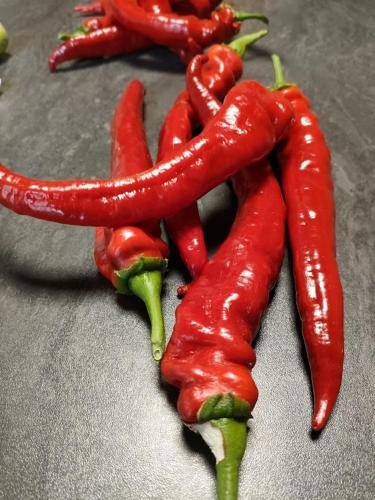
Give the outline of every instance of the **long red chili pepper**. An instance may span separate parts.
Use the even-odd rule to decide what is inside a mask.
[[[302,323],[302,332],[310,366],[314,398],[314,410],[311,427],[318,432],[325,426],[335,404],[340,388],[342,378],[344,349],[343,312],[343,295],[336,258],[335,227],[335,207],[331,174],[330,152],[316,116],[311,109],[309,100],[296,85],[287,84],[283,77],[280,59],[273,55],[276,79],[275,88],[278,93],[290,101],[295,112],[295,121],[278,150],[278,158],[281,168],[283,189],[288,211],[288,225],[293,264],[298,309]]]
[[[162,282],[162,275],[167,265],[168,247],[160,238],[160,222],[154,220],[137,227],[131,226],[125,226],[114,229],[99,227],[96,232],[95,259],[98,269],[106,278],[110,280],[119,292],[131,295],[136,295],[144,301],[150,317],[152,328],[151,335],[152,353],[155,360],[159,361],[164,351],[165,343],[164,327],[160,297]],[[129,84],[117,105],[112,124],[112,154],[111,177],[115,179],[122,176],[135,174],[153,166],[147,145],[142,116],[144,89],[139,81],[134,80]]]
[[[248,81],[237,85],[228,94],[220,111],[200,134],[166,160],[157,164],[155,168],[133,176],[114,180],[90,180],[46,181],[29,178],[16,174],[0,164],[0,203],[17,213],[55,222],[85,226],[104,226],[113,227],[141,222],[151,217],[158,219],[175,213],[193,202],[244,167],[263,158],[269,153],[292,119],[293,114],[288,101],[269,92],[260,84]]]
[[[201,272],[208,259],[204,238],[203,230],[201,224],[197,204],[195,203],[185,208],[181,211],[165,219],[166,227],[171,238],[178,250],[182,260],[186,265],[191,276],[194,280]],[[165,119],[159,139],[158,157],[158,161],[162,161],[170,155],[174,153],[192,138],[194,122],[194,112],[190,103],[189,97],[187,92],[183,91],[179,95]],[[182,287],[178,292],[179,295],[183,294]]]
[[[178,409],[183,420],[188,423],[199,423],[192,428],[201,433],[203,438],[212,446],[212,433],[216,431],[224,446],[218,453],[216,447],[217,469],[217,490],[219,500],[232,500],[237,499],[239,467],[246,445],[246,421],[256,402],[258,393],[250,372],[255,363],[255,354],[250,345],[258,329],[261,317],[268,302],[269,293],[277,278],[281,266],[284,249],[285,227],[285,207],[279,186],[267,161],[263,160],[254,168],[245,168],[232,179],[239,202],[239,207],[235,222],[228,238],[191,288],[177,310],[175,327],[161,366],[163,376],[170,383],[180,388]],[[187,87],[193,104],[204,125],[220,110],[220,103],[204,84],[202,76],[202,65],[207,59],[203,56],[197,56],[189,66],[187,74]]]
[[[235,83],[242,73],[242,57],[247,47],[253,44],[267,34],[266,29],[255,33],[246,35],[234,41],[228,45],[213,45],[207,51],[208,62],[204,66],[203,80],[209,89],[214,88],[216,94],[222,97]],[[207,254],[202,227],[196,202],[188,207],[170,217],[165,220],[168,233],[175,245],[193,280],[199,275],[207,261]],[[195,119],[193,110],[187,92],[183,91],[178,97],[166,117],[160,134],[159,141],[158,161],[162,160],[191,138]],[[187,291],[187,286],[183,286],[178,289],[178,293],[181,297]]]
[[[105,0],[105,11],[126,28],[139,32],[153,40],[156,44],[168,46],[175,49],[189,48],[190,51],[200,51],[202,47],[224,41],[238,32],[240,28],[239,21],[247,19],[258,19],[267,21],[264,15],[251,13],[241,13],[237,15],[230,7],[224,7],[212,13],[210,19],[200,19],[195,16],[181,16],[174,14],[157,15],[147,12],[139,6],[135,0]]]
[[[126,30],[119,26],[111,26],[94,31],[87,34],[74,35],[55,49],[48,60],[49,67],[52,72],[56,71],[57,66],[67,61],[77,59],[84,58],[107,57],[121,55],[138,51],[151,47],[153,43],[142,35]]]
[[[146,37],[138,33],[126,29],[119,25],[108,15],[97,18],[90,18],[84,21],[82,25],[72,33],[60,33],[59,37],[63,42],[52,53],[49,59],[49,67],[51,72],[56,71],[57,66],[67,61],[85,58],[110,57],[132,53],[149,48],[154,45],[152,41]],[[171,11],[169,0],[142,0],[141,5],[144,9],[152,12],[159,13],[163,12],[167,13]],[[84,11],[88,14],[90,6]],[[103,10],[103,14],[105,14],[103,5],[100,4]],[[96,6],[90,4],[92,8]]]

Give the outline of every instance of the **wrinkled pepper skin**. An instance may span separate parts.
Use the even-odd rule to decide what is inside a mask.
[[[234,11],[227,7],[222,8],[216,11],[211,13],[210,19],[199,19],[198,17],[189,15],[185,16],[180,16],[176,14],[170,14],[156,15],[146,11],[137,4],[136,0],[105,0],[105,11],[126,28],[138,32],[151,39],[155,43],[159,45],[165,45],[175,49],[188,48],[200,52],[202,47],[205,47],[214,43],[219,43],[230,38],[240,30],[240,23],[235,21]]]
[[[190,289],[176,312],[176,324],[161,367],[164,379],[181,389],[177,407],[184,422],[190,423],[199,421],[199,412],[206,400],[214,395],[229,393],[248,403],[251,411],[256,402],[258,393],[250,372],[255,363],[255,354],[250,345],[258,329],[262,315],[268,302],[269,293],[276,281],[284,255],[286,209],[278,183],[267,160],[263,160],[254,168],[245,168],[231,179],[238,199],[239,207],[235,222],[227,239]],[[197,56],[189,65],[187,73],[187,88],[193,105],[203,125],[219,112],[221,104],[217,97],[203,82],[203,65],[208,59],[204,56]]]
[[[45,181],[28,178],[15,173],[0,164],[0,204],[18,213],[56,222],[84,226],[104,226],[111,227],[134,224],[153,218],[157,219],[169,216],[187,206],[246,166],[263,158],[270,153],[279,138],[290,123],[293,113],[289,103],[282,97],[270,93],[260,84],[251,81],[239,84],[229,92],[221,109],[200,134],[166,160],[146,172],[115,180],[91,180]]]
[[[233,87],[242,74],[243,68],[242,58],[229,46],[221,44],[215,44],[208,48],[206,52],[207,60],[202,67],[202,80],[207,88],[219,99],[223,99],[229,89]]]
[[[295,121],[278,150],[278,160],[281,166],[282,184],[287,207],[288,226],[293,264],[297,303],[302,323],[302,332],[310,366],[314,398],[313,430],[319,431],[325,426],[335,404],[340,388],[342,377],[344,352],[343,295],[336,258],[335,227],[335,209],[331,169],[330,154],[317,118],[311,109],[308,99],[297,86],[290,86],[279,91],[281,95],[290,101],[295,113]]]
[[[111,26],[98,29],[90,33],[81,35],[70,39],[58,46],[50,56],[48,64],[51,72],[56,71],[58,65],[66,61],[85,58],[108,57],[122,55],[146,49],[154,45],[151,41],[142,35],[124,29],[118,26]]]
[[[278,276],[284,251],[285,208],[278,184],[267,161],[262,165],[238,173],[234,180],[234,186],[239,202],[239,209],[230,234],[213,258],[206,266],[197,281],[192,284],[176,312],[176,324],[161,365],[162,374],[166,381],[179,388],[178,410],[183,421],[190,423],[197,422],[198,411],[209,397],[217,394],[232,393],[240,399],[248,402],[252,410],[257,400],[258,392],[249,371],[255,364],[255,354],[250,345],[259,326],[262,315],[268,302],[269,293]]]
[[[208,258],[203,231],[200,220],[197,204],[193,203],[177,213],[165,219],[167,230],[191,276],[194,280],[199,275],[207,262]],[[184,90],[177,98],[166,117],[160,134],[158,152],[158,161],[161,161],[178,150],[178,149],[192,138],[195,115],[189,99],[188,93]],[[180,295],[183,289],[179,289]]]

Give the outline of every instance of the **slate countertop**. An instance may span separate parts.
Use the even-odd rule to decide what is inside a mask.
[[[148,326],[142,305],[133,299],[119,300],[112,289],[96,272],[92,256],[93,230],[52,224],[18,216],[0,208],[0,499],[45,499],[210,500],[214,498],[213,460],[198,437],[183,429],[174,407],[174,394],[161,385],[149,352]],[[371,0],[356,2],[334,0],[236,1],[238,8],[264,11],[271,18],[271,35],[246,56],[245,77],[255,77],[268,84],[273,79],[269,54],[276,50],[284,60],[287,80],[298,82],[311,99],[332,150],[337,210],[338,259],[345,293],[346,360],[343,387],[334,415],[319,440],[310,437],[311,393],[295,309],[289,259],[285,258],[280,280],[264,320],[256,346],[258,361],[253,374],[261,394],[251,424],[241,478],[241,500],[315,499],[369,499],[375,497],[374,336],[374,203],[375,94],[374,35],[375,3]],[[77,26],[80,19],[73,12],[74,1],[40,0],[1,0],[0,16],[10,35],[10,56],[0,66],[4,84],[0,102],[0,161],[28,176],[53,179],[103,177],[109,173],[110,123],[114,107],[127,82],[138,77],[146,86],[146,126],[153,154],[164,115],[184,83],[183,68],[175,56],[162,49],[128,57],[68,65],[54,75],[48,73],[47,60],[59,31]],[[221,186],[200,201],[209,247],[212,253],[229,228],[235,206],[227,186]],[[173,255],[164,296],[164,309],[168,336],[173,326],[177,287],[185,277],[180,261]],[[254,31],[259,24],[249,22],[242,32]]]

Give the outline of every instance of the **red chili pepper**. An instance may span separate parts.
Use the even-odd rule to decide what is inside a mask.
[[[249,164],[259,160],[268,154],[291,121],[293,113],[287,100],[268,92],[260,83],[247,81],[237,85],[228,94],[220,111],[200,134],[166,160],[157,164],[155,168],[134,176],[113,180],[91,180],[45,181],[25,177],[17,174],[0,165],[0,203],[18,213],[56,222],[86,226],[116,226],[138,223],[151,218],[157,219],[171,215],[190,204]]]
[[[196,203],[185,208],[181,211],[165,219],[166,227],[171,238],[178,250],[182,260],[187,267],[189,272],[194,280],[201,272],[208,259],[204,236]],[[194,113],[187,92],[183,91],[177,98],[174,104],[165,119],[159,139],[158,161],[162,161],[169,156],[174,153],[192,138],[194,119]],[[184,293],[185,288],[181,287],[178,291],[179,296]]]
[[[101,1],[96,1],[91,3],[83,5],[79,5],[75,6],[74,10],[79,13],[85,15],[99,15],[104,14],[104,9]]]
[[[268,21],[262,14],[242,13],[238,16],[230,7],[224,7],[212,13],[210,19],[200,19],[195,16],[180,16],[176,14],[169,14],[157,15],[147,12],[139,6],[135,0],[106,0],[104,9],[126,28],[141,33],[160,45],[165,45],[175,49],[186,49],[190,52],[199,52],[201,48],[230,38],[240,30],[240,21],[247,19],[258,19]]]
[[[247,47],[266,35],[268,31],[264,30],[259,32],[241,37],[228,45],[215,45],[210,47],[207,52],[208,62],[204,65],[203,80],[210,89],[215,88],[216,93],[222,97],[235,83],[242,73],[242,57]],[[207,254],[202,227],[196,203],[195,203],[170,217],[166,218],[166,224],[168,232],[189,272],[193,279],[198,277],[207,261]],[[162,160],[190,139],[192,135],[193,124],[195,120],[193,110],[186,90],[179,95],[165,119],[159,140],[159,148],[158,161]],[[187,290],[187,285],[178,288],[178,295],[183,296]]]
[[[278,183],[267,160],[263,160],[254,168],[245,168],[231,179],[239,202],[239,209],[229,237],[190,289],[176,312],[176,324],[161,366],[162,375],[170,383],[180,388],[178,411],[186,423],[209,422],[211,426],[220,428],[225,447],[225,453],[217,458],[217,487],[219,500],[233,500],[237,498],[239,466],[246,446],[246,421],[256,402],[258,393],[250,372],[255,363],[255,354],[250,345],[256,334],[272,288],[279,273],[284,252],[286,210]],[[192,103],[203,125],[220,110],[221,103],[203,82],[205,56],[196,56],[189,66],[187,73],[187,86]],[[207,424],[196,428],[210,444]],[[222,88],[217,93],[222,96]]]
[[[325,425],[335,404],[339,392],[342,379],[344,351],[343,312],[343,295],[336,258],[335,227],[335,208],[331,170],[330,154],[317,118],[311,109],[309,100],[297,86],[286,83],[283,77],[281,63],[277,56],[273,56],[276,78],[275,88],[278,93],[290,101],[295,112],[295,121],[278,150],[278,158],[281,168],[283,189],[288,211],[288,224],[290,243],[292,252],[297,304],[302,323],[302,332],[310,366],[314,396],[314,411],[312,421],[313,430],[320,431]]]
[[[138,296],[145,302],[150,318],[152,327],[151,336],[152,351],[154,359],[159,361],[164,351],[165,343],[164,326],[160,298],[162,283],[162,275],[167,266],[168,248],[160,238],[160,222],[154,220],[137,227],[131,226],[125,226],[113,229],[109,228],[99,227],[96,232],[95,259],[98,269],[115,286],[119,293]],[[122,176],[133,175],[151,167],[152,162],[147,145],[142,116],[144,89],[139,81],[134,80],[129,84],[116,108],[112,125],[112,154],[111,177],[115,179]]]
[[[174,11],[180,14],[188,14],[195,15],[199,17],[206,17],[222,2],[219,0],[173,0],[172,2]],[[168,10],[164,9],[162,5],[169,4],[169,0],[143,0],[138,3],[148,11],[157,14],[169,12],[173,12],[171,8]],[[104,15],[105,11],[101,2],[94,2],[86,5],[77,5],[74,10],[84,15]]]
[[[50,71],[54,72],[59,64],[71,60],[84,58],[107,57],[121,55],[145,49],[153,45],[151,41],[141,35],[122,28],[118,26],[112,26],[106,28],[100,29],[87,34],[83,34],[70,38],[55,49],[49,59],[49,65]]]

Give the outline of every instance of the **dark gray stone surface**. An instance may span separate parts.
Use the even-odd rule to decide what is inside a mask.
[[[0,213],[0,499],[47,499],[208,500],[214,498],[214,476],[210,457],[198,438],[183,430],[174,407],[174,397],[159,385],[157,366],[150,359],[147,322],[141,305],[135,300],[118,300],[110,286],[97,275],[92,256],[93,230],[57,225],[19,217],[1,208]],[[272,72],[268,54],[276,50],[284,59],[288,79],[299,83],[310,96],[332,148],[337,206],[338,256],[345,293],[346,313],[346,355],[344,384],[335,412],[324,433],[316,441],[310,437],[311,396],[307,370],[303,362],[289,263],[286,257],[277,290],[266,314],[257,344],[258,362],[253,374],[261,392],[251,425],[248,448],[242,469],[241,498],[250,500],[293,499],[369,499],[375,497],[374,336],[374,136],[375,66],[373,62],[375,1],[319,0],[243,1],[240,6],[265,11],[272,20],[270,37],[247,57],[246,74],[271,83]],[[130,78],[139,77],[147,87],[146,120],[150,144],[154,153],[159,129],[166,110],[183,85],[183,68],[174,56],[161,49],[125,58],[72,65],[52,76],[47,70],[47,59],[60,28],[73,28],[80,20],[71,12],[75,1],[41,0],[0,0],[0,18],[10,31],[10,56],[0,68],[5,83],[0,102],[0,160],[20,172],[40,178],[103,177],[109,172],[110,120],[117,100]],[[224,185],[208,195],[200,203],[212,251],[228,227],[232,205],[229,190]],[[184,276],[178,260],[173,257],[165,288],[164,307],[168,335],[172,329],[177,301],[174,293]]]

